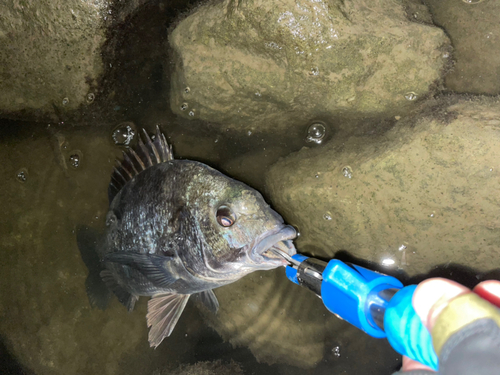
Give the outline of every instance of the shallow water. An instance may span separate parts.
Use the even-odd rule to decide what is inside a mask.
[[[135,77],[135,69],[143,63],[135,57],[140,49],[143,55],[151,56],[151,50],[137,42],[151,29],[128,31],[130,44],[125,52],[123,65],[112,74],[123,76],[124,88],[134,90],[134,100],[117,95],[116,102],[99,104],[74,119],[61,119],[55,122],[25,123],[1,119],[0,171],[2,212],[0,219],[1,252],[0,261],[0,367],[9,374],[151,374],[156,371],[167,372],[181,365],[202,361],[233,360],[240,364],[245,374],[377,374],[388,374],[400,367],[401,359],[385,341],[371,338],[330,314],[313,294],[286,281],[283,269],[257,273],[215,292],[231,307],[221,306],[220,318],[209,316],[190,301],[172,335],[155,350],[148,348],[146,318],[146,298],[141,299],[131,314],[114,299],[106,311],[91,310],[85,291],[86,270],[76,245],[75,230],[80,224],[102,229],[107,208],[107,187],[114,162],[124,148],[113,142],[113,130],[124,121],[132,121],[138,129],[143,127],[151,132],[158,123],[174,148],[175,157],[202,161],[257,188],[265,194],[264,172],[278,159],[305,146],[322,147],[307,141],[309,124],[305,123],[302,130],[285,135],[261,134],[241,134],[198,121],[188,121],[175,117],[168,108],[167,98],[162,97],[162,65],[148,64],[152,70],[150,75]],[[338,119],[324,119],[319,113],[317,118],[327,124],[325,140],[342,134]],[[228,323],[223,334],[210,327],[219,326]],[[164,30],[154,30],[159,38],[165,38]]]

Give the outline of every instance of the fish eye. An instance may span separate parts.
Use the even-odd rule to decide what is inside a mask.
[[[236,220],[236,216],[235,215],[229,207],[223,205],[218,208],[216,215],[216,217],[218,224],[224,227],[229,227],[233,225]]]

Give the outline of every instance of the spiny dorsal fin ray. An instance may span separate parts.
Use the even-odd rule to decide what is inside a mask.
[[[179,319],[190,296],[189,294],[166,294],[153,297],[148,302],[147,324],[150,328],[148,339],[151,347],[157,347],[162,342],[164,338],[170,336],[170,335]]]
[[[173,155],[171,146],[167,142],[165,136],[161,133],[159,127],[156,125],[156,134],[153,141],[143,128],[143,135],[144,139],[139,135],[137,148],[128,150],[123,152],[123,160],[119,161],[113,171],[108,191],[109,202],[111,202],[116,195],[126,183],[139,173],[154,165],[173,160]]]

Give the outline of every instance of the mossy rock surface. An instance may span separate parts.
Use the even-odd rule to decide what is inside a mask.
[[[483,273],[498,267],[500,222],[498,214],[500,207],[500,148],[500,105],[498,98],[468,99],[446,98],[429,114],[407,121],[403,119],[383,135],[366,135],[335,139],[322,147],[306,148],[279,161],[271,168],[266,177],[269,195],[275,207],[289,223],[297,225],[301,235],[297,242],[298,249],[316,256],[331,258],[341,251],[346,251],[355,257],[405,271],[409,276],[429,272],[437,266],[454,263]]]
[[[171,108],[177,115],[222,123],[226,126],[242,129],[258,129],[278,132],[301,125],[317,115],[357,117],[402,115],[415,107],[416,102],[434,92],[441,79],[449,60],[449,40],[441,29],[427,24],[411,22],[403,5],[397,1],[333,1],[297,2],[289,0],[281,1],[226,1],[206,3],[179,23],[170,36],[170,43],[176,55],[171,85]]]

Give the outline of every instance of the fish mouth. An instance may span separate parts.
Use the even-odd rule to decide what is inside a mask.
[[[251,260],[260,265],[268,265],[272,268],[288,265],[286,260],[270,251],[273,248],[277,249],[286,253],[291,256],[296,255],[296,250],[292,242],[292,241],[297,235],[296,229],[289,225],[285,225],[280,229],[264,236],[255,243],[250,253]]]

